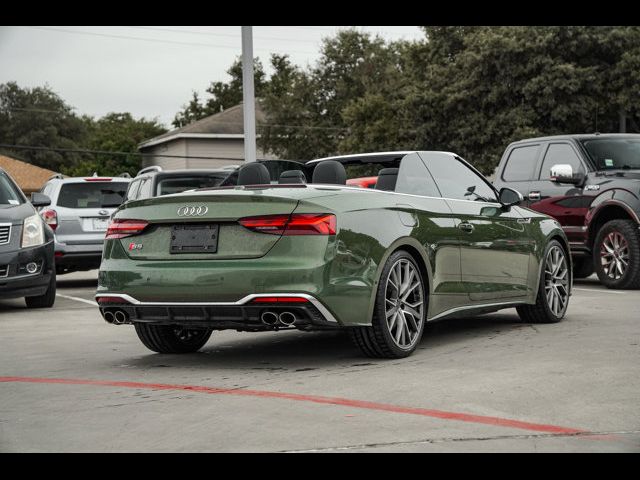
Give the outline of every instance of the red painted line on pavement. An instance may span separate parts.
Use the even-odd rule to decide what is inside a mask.
[[[83,385],[158,390],[174,390],[213,394],[245,396],[263,398],[270,398],[344,406],[363,409],[415,415],[450,420],[489,425],[540,432],[559,434],[576,434],[589,433],[584,430],[553,425],[532,423],[518,420],[429,409],[409,407],[336,397],[330,397],[267,391],[220,388],[201,386],[166,384],[146,383],[123,381],[111,381],[53,378],[23,377],[13,377],[5,376],[0,378],[0,382],[10,383],[12,382],[50,384]]]

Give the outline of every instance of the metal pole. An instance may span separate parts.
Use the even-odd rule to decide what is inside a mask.
[[[254,85],[253,51],[252,38],[252,26],[242,26],[242,62],[243,84],[243,105],[244,127],[244,142],[245,162],[256,162],[256,156],[255,110]]]

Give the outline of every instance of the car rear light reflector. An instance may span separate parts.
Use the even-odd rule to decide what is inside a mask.
[[[105,238],[108,239],[118,239],[140,234],[149,224],[147,221],[130,219],[113,219],[108,227]]]
[[[250,217],[246,217],[239,220],[240,224],[249,229],[257,232],[278,235],[335,235],[337,228],[336,217],[332,214],[314,214],[301,213],[289,215],[273,215]]]
[[[252,300],[252,303],[308,303],[308,299],[301,297],[281,296],[271,296],[267,297],[259,297]]]
[[[128,303],[127,301],[120,297],[110,296],[103,296],[96,299],[98,304],[117,303]]]
[[[53,230],[57,229],[58,224],[57,213],[54,209],[44,209],[40,214],[45,223]]]

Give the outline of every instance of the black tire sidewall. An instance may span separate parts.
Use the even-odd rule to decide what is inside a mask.
[[[56,295],[56,274],[55,270],[52,270],[50,278],[48,287],[44,295],[39,296],[25,297],[25,302],[28,308],[50,308],[54,306]]]
[[[387,260],[382,272],[377,290],[375,312],[373,322],[377,335],[382,335],[387,346],[397,358],[405,357],[413,353],[419,344],[424,331],[426,320],[428,300],[427,297],[428,294],[422,272],[414,257],[404,250],[400,250],[393,253]],[[387,278],[392,267],[399,259],[405,259],[411,262],[419,275],[423,290],[423,317],[417,339],[411,348],[405,349],[398,346],[393,339],[386,320],[386,310],[385,306],[386,290],[386,284]]]

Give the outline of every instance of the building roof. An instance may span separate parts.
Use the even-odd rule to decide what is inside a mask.
[[[182,127],[165,133],[145,141],[139,144],[138,148],[142,149],[181,138],[236,138],[240,139],[244,138],[243,107],[242,103],[223,111],[198,120]],[[264,112],[258,103],[256,103],[256,124],[264,123],[266,119]]]
[[[24,192],[30,192],[39,191],[42,187],[52,175],[56,174],[56,172],[43,168],[6,156],[0,155],[0,168],[4,169],[15,181]]]

